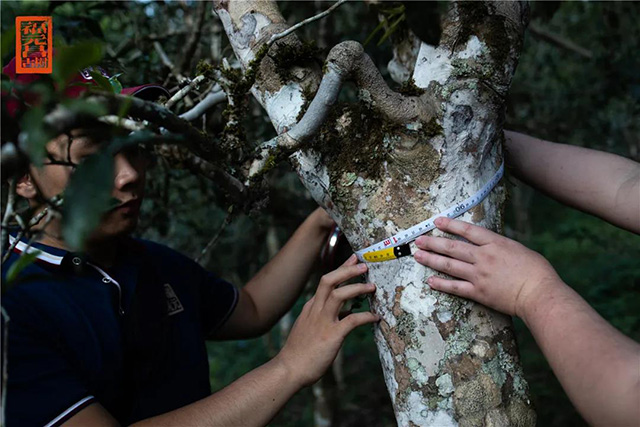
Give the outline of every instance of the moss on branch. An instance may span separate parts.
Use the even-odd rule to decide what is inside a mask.
[[[281,84],[286,84],[295,77],[290,69],[295,66],[304,66],[316,62],[318,55],[323,51],[316,46],[315,41],[310,42],[290,43],[285,44],[276,42],[277,50],[273,56],[269,55],[273,61],[276,72],[280,80]]]

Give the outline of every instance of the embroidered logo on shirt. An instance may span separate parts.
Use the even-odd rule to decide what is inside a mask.
[[[169,283],[164,284],[165,293],[167,300],[167,308],[169,316],[176,314],[185,310],[180,301]]]

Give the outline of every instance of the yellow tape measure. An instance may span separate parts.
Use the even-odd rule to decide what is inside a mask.
[[[399,258],[403,256],[411,255],[411,250],[409,244],[403,244],[405,245],[398,246],[377,251],[369,252],[362,255],[365,261],[370,262],[378,262],[390,260]]]
[[[435,228],[435,219],[441,217],[455,218],[463,214],[481,202],[492,190],[502,178],[504,171],[504,163],[502,163],[499,168],[490,180],[478,191],[463,201],[426,220],[382,241],[361,250],[355,252],[358,258],[362,262],[379,262],[391,260],[406,256],[411,255],[411,251],[409,243],[413,241],[419,236],[431,231]]]

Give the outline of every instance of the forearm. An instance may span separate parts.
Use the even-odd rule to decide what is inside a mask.
[[[570,399],[588,422],[596,426],[630,426],[639,419],[640,385],[640,346],[614,328],[601,317],[574,291],[558,279],[558,283],[553,283],[540,287],[537,295],[531,299],[523,319],[528,326]]]
[[[509,131],[505,131],[505,143],[507,162],[516,177],[539,190],[565,204],[597,216],[627,230],[640,233],[640,164],[628,159],[611,154],[575,146],[554,143]]]
[[[276,358],[246,374],[222,390],[206,398],[174,411],[141,421],[133,425],[138,427],[153,426],[221,426],[265,426],[294,394],[301,388],[301,384],[294,379],[290,371]]]
[[[244,289],[250,296],[256,307],[256,312],[261,324],[265,325],[269,328],[288,311],[302,292],[315,263],[319,260],[320,253],[326,237],[328,229],[322,226],[317,219],[317,215],[312,214],[307,219],[298,229],[272,260],[263,267],[247,284]]]

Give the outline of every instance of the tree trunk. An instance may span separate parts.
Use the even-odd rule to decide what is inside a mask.
[[[411,93],[403,96],[390,90],[358,43],[348,41],[331,49],[323,70],[291,59],[289,73],[281,73],[283,56],[302,45],[292,34],[275,43],[260,64],[258,77],[252,91],[266,110],[278,133],[307,126],[306,119],[326,122],[315,138],[289,156],[289,160],[314,198],[332,214],[354,249],[361,249],[408,228],[466,199],[492,177],[502,162],[504,100],[514,72],[528,18],[527,4],[507,2],[453,2],[443,20],[440,46],[421,45],[413,73],[414,85],[408,85]],[[435,272],[416,263],[411,256],[369,265],[369,280],[378,286],[371,306],[383,319],[374,331],[386,382],[399,425],[470,426],[532,426],[536,422],[519,362],[510,319],[473,302],[432,291],[425,280]],[[238,59],[245,68],[271,36],[288,28],[274,3],[265,1],[213,2]],[[498,232],[503,228],[501,211],[505,197],[504,187],[500,184],[476,207],[460,218]],[[318,113],[324,105],[333,105],[336,96],[326,95],[348,77],[360,88],[360,104],[330,107],[328,114]],[[318,87],[322,76],[322,87],[301,121],[297,119]]]

